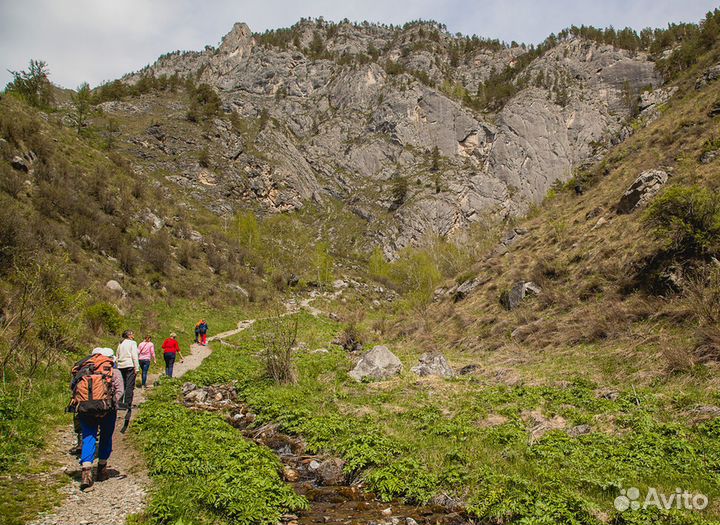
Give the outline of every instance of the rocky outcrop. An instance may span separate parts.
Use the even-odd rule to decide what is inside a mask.
[[[623,120],[630,114],[625,91],[660,86],[661,79],[647,56],[576,38],[564,40],[522,69],[517,59],[527,51],[521,47],[481,48],[456,63],[450,58],[457,38],[431,23],[401,29],[340,23],[323,42],[327,54],[312,57],[307,51],[316,33],[326,35],[324,22],[304,21],[294,26],[294,42],[276,46],[241,23],[235,24],[216,49],[165,55],[145,70],[125,78],[134,83],[145,73],[196,77],[218,90],[227,117],[233,111],[253,133],[234,130],[226,118],[216,119],[202,136],[189,145],[186,136],[150,128],[145,136],[134,138],[138,156],[159,169],[173,173],[172,181],[201,196],[212,195],[213,210],[226,215],[246,201],[258,202],[268,212],[286,212],[336,199],[349,205],[371,230],[372,240],[381,243],[389,258],[404,247],[422,242],[430,235],[452,236],[476,222],[520,214],[542,200],[554,182],[569,180],[575,167],[597,157],[597,145],[621,134]],[[444,83],[449,65],[454,81],[471,95],[496,72],[510,68],[516,82],[529,86],[512,97],[491,119],[467,107]],[[179,153],[205,145],[216,160],[212,170],[205,170]],[[405,200],[394,203],[391,182],[399,172],[410,182]],[[105,103],[107,113],[137,111],[142,104]],[[658,107],[660,90],[644,102],[648,111]],[[182,108],[167,108],[166,114],[182,114]],[[393,220],[377,221],[390,212]]]
[[[625,192],[619,201],[616,209],[618,214],[626,214],[631,213],[647,204],[661,189],[668,180],[668,173],[662,170],[656,169],[653,169],[642,172],[639,176]]]
[[[501,296],[501,304],[505,309],[510,310],[517,308],[528,294],[539,295],[542,291],[539,286],[532,282],[520,281],[514,284],[510,289]]]
[[[710,83],[720,79],[720,64],[716,64],[706,70],[700,78],[696,81],[695,88],[697,89],[701,89]]]
[[[350,377],[357,381],[362,381],[368,379],[378,380],[387,379],[400,373],[403,368],[401,361],[385,346],[376,346],[364,355],[353,369],[349,373]]]
[[[438,376],[446,378],[450,378],[455,376],[455,373],[450,365],[444,355],[437,353],[424,353],[419,360],[419,364],[411,369],[411,371],[421,377],[430,376]]]

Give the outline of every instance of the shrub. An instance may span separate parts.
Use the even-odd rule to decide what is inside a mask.
[[[117,335],[121,328],[122,322],[122,318],[116,307],[106,302],[101,302],[90,306],[85,311],[85,318],[92,330],[99,336],[106,334],[110,334]]]
[[[654,231],[655,235],[666,243],[666,249],[678,255],[693,257],[711,255],[717,252],[720,239],[720,200],[717,193],[697,186],[675,186],[667,190],[652,203],[645,215],[644,220]]]
[[[263,345],[262,356],[267,376],[276,382],[282,384],[293,383],[297,382],[297,372],[292,357],[298,333],[298,316],[285,316],[278,313],[267,320],[267,325],[261,334],[261,338]]]
[[[169,236],[166,232],[161,231],[149,238],[143,252],[145,260],[154,270],[166,275],[170,272],[172,254],[170,250],[170,241]]]

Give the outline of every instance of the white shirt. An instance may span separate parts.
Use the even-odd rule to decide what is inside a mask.
[[[136,342],[130,339],[125,339],[117,346],[116,357],[116,364],[119,369],[134,367],[137,372],[139,370],[138,349]]]

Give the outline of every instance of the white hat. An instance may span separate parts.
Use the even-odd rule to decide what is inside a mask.
[[[104,348],[98,347],[94,349],[93,348],[92,354],[100,354],[107,357],[114,358],[114,351],[110,348]]]

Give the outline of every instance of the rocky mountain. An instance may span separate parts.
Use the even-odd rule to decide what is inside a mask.
[[[320,20],[301,22],[289,29],[254,35],[246,24],[236,23],[217,48],[166,54],[147,68],[122,79],[132,85],[145,77],[180,76],[210,85],[219,93],[226,118],[214,118],[197,140],[171,131],[162,123],[135,132],[131,140],[138,145],[138,157],[174,174],[176,183],[214,196],[218,211],[225,213],[248,201],[259,202],[265,211],[291,211],[313,203],[321,207],[331,200],[341,201],[366,222],[368,231],[390,257],[404,246],[419,243],[427,234],[450,235],[473,223],[522,214],[541,201],[556,181],[566,182],[580,165],[598,159],[607,144],[621,140],[631,131],[624,124],[636,107],[640,92],[661,87],[662,79],[649,55],[575,37],[563,38],[537,49],[451,35],[437,23],[417,23],[401,28],[349,23],[331,24]],[[215,161],[211,170],[176,154],[183,150],[203,147]],[[105,113],[118,116],[147,111],[134,103],[105,102]],[[186,108],[166,102],[162,113],[183,120]]]

